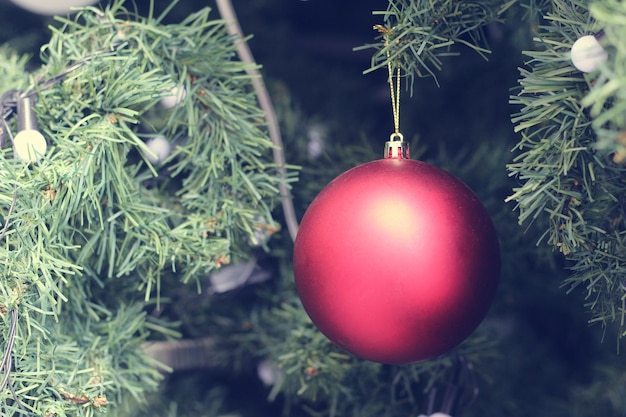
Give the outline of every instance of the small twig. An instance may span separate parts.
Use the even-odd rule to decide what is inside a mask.
[[[298,223],[289,188],[286,183],[287,175],[285,166],[286,164],[283,147],[282,139],[276,115],[268,92],[250,49],[246,42],[235,12],[230,0],[217,0],[217,6],[220,14],[225,22],[228,32],[240,40],[236,44],[238,56],[242,62],[251,64],[246,71],[249,75],[255,92],[260,105],[265,114],[268,125],[269,135],[275,147],[273,151],[274,160],[277,166],[279,174],[283,180],[279,185],[283,210],[288,230],[292,239],[295,240],[298,228]]]
[[[36,84],[30,86],[31,90],[24,93],[23,96],[28,97],[36,95],[39,90],[47,89],[58,82],[63,80],[73,71],[78,68],[79,68],[95,57],[101,55],[112,54],[116,53],[121,46],[125,44],[124,42],[118,41],[106,47],[99,48],[92,53],[76,61],[57,74],[46,79],[39,79]]]
[[[14,308],[10,310],[11,322],[11,327],[7,341],[7,347],[5,351],[4,356],[0,365],[0,371],[4,369],[6,374],[0,386],[0,391],[2,391],[8,386],[12,396],[15,402],[20,409],[25,412],[25,415],[28,416],[27,411],[23,404],[20,400],[12,384],[10,376],[11,376],[12,360],[12,350],[14,346],[18,317],[18,310]]]
[[[24,411],[26,416],[30,416],[27,411],[25,407],[19,398],[12,383],[9,374],[9,381],[8,386],[13,398],[15,402],[22,411]]]
[[[0,149],[4,147],[5,134],[8,132],[10,135],[10,130],[7,121],[10,116],[14,113],[14,108],[17,103],[15,98],[18,92],[17,90],[9,90],[0,95],[0,111],[2,119],[3,126],[2,131],[0,135]]]
[[[2,391],[8,386],[14,401],[21,410],[28,416],[26,409],[20,400],[15,390],[11,381],[12,355],[12,351],[15,341],[18,317],[18,310],[14,308],[10,310],[11,326],[7,340],[7,346],[0,364],[0,373],[3,369],[6,374],[3,380],[0,384],[0,391]],[[11,98],[15,96],[16,92],[15,89],[4,93],[0,98],[0,113],[2,113],[2,134],[0,140],[0,149],[4,144],[4,133],[8,134],[12,144],[14,140],[11,130],[6,120],[13,112],[9,103]],[[14,189],[11,203],[5,219],[4,225],[0,233],[0,242],[4,239],[10,224],[10,219],[16,206],[17,198],[17,183],[14,183]]]
[[[14,343],[15,336],[17,324],[17,314],[15,309],[10,310],[11,320],[11,327],[7,341],[7,346],[1,363],[0,364],[0,371],[4,370],[6,374],[0,386],[0,392],[4,390],[6,387],[10,377],[10,370],[12,363],[12,350]]]
[[[6,235],[10,222],[10,218],[12,215],[16,205],[17,199],[17,183],[14,184],[14,189],[11,203],[8,211],[6,217],[4,225],[1,231],[0,232],[0,241],[2,241]]]

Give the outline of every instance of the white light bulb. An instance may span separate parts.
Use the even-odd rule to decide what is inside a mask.
[[[181,103],[185,99],[186,95],[186,90],[184,86],[173,87],[168,93],[170,94],[160,99],[160,102],[162,106],[169,109],[174,107]]]
[[[571,59],[574,66],[579,70],[586,73],[592,72],[598,69],[599,65],[608,59],[608,55],[607,53],[594,35],[585,35],[580,38],[572,45],[571,52]]]
[[[314,160],[319,158],[322,154],[324,150],[325,144],[325,135],[324,128],[318,125],[314,125],[309,127],[307,131],[307,135],[309,140],[307,144],[307,149],[309,158]]]
[[[95,4],[99,0],[11,0],[11,2],[20,7],[31,12],[44,15],[52,15],[69,13],[73,7],[81,7]]]
[[[45,154],[47,149],[47,144],[45,139],[41,133],[37,130],[28,129],[30,130],[21,130],[14,138],[14,151],[16,156],[25,163],[32,163],[41,160]]]
[[[152,163],[158,163],[162,162],[170,155],[171,151],[171,144],[165,137],[161,136],[157,136],[147,141],[146,144],[150,152],[146,153],[146,158]]]
[[[282,373],[271,361],[267,360],[262,360],[257,366],[257,374],[259,378],[266,386],[270,386],[276,384],[282,377]]]

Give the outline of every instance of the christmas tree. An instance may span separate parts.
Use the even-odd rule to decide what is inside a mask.
[[[1,317],[0,408],[5,416],[360,416],[623,416],[626,412],[621,352],[625,327],[623,165],[626,158],[626,4],[618,0],[508,0],[460,1],[390,0],[376,4],[254,0],[200,5],[192,1],[108,1],[76,9],[40,10],[24,1],[2,5],[0,168]],[[292,258],[297,225],[311,202],[332,179],[354,166],[379,159],[395,121],[411,144],[411,156],[447,170],[471,186],[490,213],[499,235],[501,258],[500,286],[488,316],[470,337],[447,353],[415,364],[388,365],[357,358],[328,340],[311,322],[295,290]]]

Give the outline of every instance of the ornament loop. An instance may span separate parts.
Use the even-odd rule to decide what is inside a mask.
[[[387,159],[409,159],[409,144],[404,141],[403,133],[395,132],[390,135],[389,141],[387,141],[385,145],[384,158]]]
[[[391,134],[389,140],[392,141],[400,141],[400,142],[404,140],[403,134],[399,132],[395,132]]]

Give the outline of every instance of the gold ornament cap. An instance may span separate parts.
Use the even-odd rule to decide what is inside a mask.
[[[400,133],[392,133],[390,136],[389,141],[386,142],[385,146],[384,155],[384,159],[409,159],[409,144],[403,140],[403,135]]]

